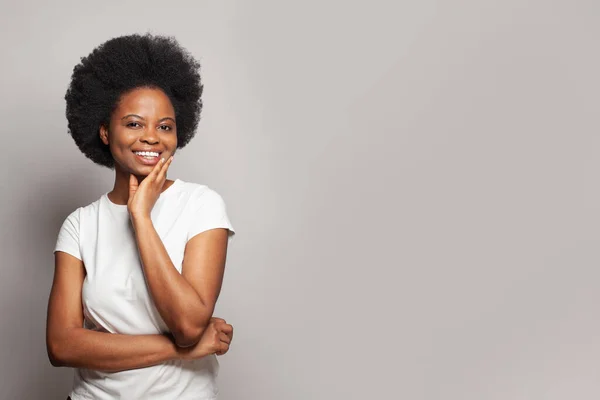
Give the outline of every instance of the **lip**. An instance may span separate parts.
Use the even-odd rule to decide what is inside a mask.
[[[150,159],[144,158],[143,156],[133,153],[137,160],[141,163],[145,165],[155,165],[160,161],[161,157],[161,152],[155,151],[154,152],[160,153],[158,157],[154,157]],[[154,150],[135,150],[138,151],[152,151]]]

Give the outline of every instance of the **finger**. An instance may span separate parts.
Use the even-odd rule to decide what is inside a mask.
[[[137,190],[138,186],[138,182],[137,178],[134,174],[130,174],[129,181],[129,196],[132,197],[135,193]]]
[[[229,349],[229,345],[227,343],[221,342],[220,345],[219,350],[222,354],[226,353]]]
[[[226,321],[224,319],[216,317],[214,317],[210,318],[214,321],[212,322],[217,322],[226,323]]]
[[[229,344],[231,343],[231,339],[226,333],[222,332],[219,334],[219,338],[221,341],[226,343]]]
[[[130,188],[135,185],[135,184],[137,180],[137,179],[134,174],[131,174],[130,172],[129,181],[129,186]]]
[[[230,348],[230,345],[224,342],[220,342],[216,347],[216,352],[214,352],[218,355],[222,355],[227,353]]]
[[[173,158],[173,156],[170,156],[163,165],[157,176],[157,179],[166,179],[166,175],[169,167],[172,162]]]
[[[217,331],[225,333],[229,335],[233,329],[231,325],[223,322],[218,322],[215,324],[215,328]]]
[[[164,163],[164,158],[160,158],[158,162],[153,168],[151,172],[147,177],[148,178],[149,177],[153,179],[151,180],[154,180],[162,167]]]
[[[215,351],[213,352],[217,355],[221,355],[226,353],[228,349],[228,345],[226,343],[222,342],[221,342],[215,346]]]
[[[171,156],[164,162],[164,164],[161,171],[162,172],[166,173],[166,172],[171,164],[174,158],[175,157]]]
[[[224,323],[224,324],[219,325],[219,330],[224,333],[229,334],[233,332],[233,326],[229,324]]]
[[[218,334],[220,335],[224,334],[225,335],[229,338],[230,342],[233,338],[233,329],[229,329],[227,328],[223,329],[223,325],[221,325],[217,330]],[[231,326],[229,325],[224,325],[229,327]]]

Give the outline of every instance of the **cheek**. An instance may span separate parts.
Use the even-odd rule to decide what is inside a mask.
[[[177,140],[177,136],[173,136],[175,137],[169,137],[168,140],[168,148],[174,153],[176,150],[178,141]]]
[[[115,131],[110,139],[110,147],[112,152],[123,153],[129,150],[130,144],[135,141],[135,137],[126,133],[128,132]]]
[[[123,157],[123,156],[127,150],[127,149],[118,143],[114,143],[113,141],[110,146],[111,153],[113,154],[113,157],[118,158]]]
[[[117,164],[124,165],[130,163],[129,159],[131,154],[132,154],[127,145],[122,142],[118,141],[111,141],[109,147],[114,160]]]
[[[126,166],[127,163],[124,158],[122,151],[118,148],[116,148],[111,144],[110,148],[113,160],[114,160],[115,164],[118,164],[122,166],[122,167]]]

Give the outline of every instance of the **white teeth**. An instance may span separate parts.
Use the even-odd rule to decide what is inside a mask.
[[[134,152],[135,154],[140,155],[146,157],[158,157],[159,155],[159,153],[155,152]]]

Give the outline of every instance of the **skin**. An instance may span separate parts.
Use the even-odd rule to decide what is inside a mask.
[[[175,268],[150,218],[150,213],[158,198],[174,181],[166,179],[168,169],[173,160],[177,144],[175,112],[169,99],[162,90],[151,88],[137,88],[123,95],[111,118],[109,126],[99,126],[100,138],[110,149],[115,161],[115,181],[113,189],[108,195],[113,203],[127,205],[149,290],[156,306],[171,333],[166,335],[123,335],[92,331],[82,328],[83,316],[81,290],[85,275],[85,268],[82,261],[67,253],[56,251],[55,256],[55,273],[49,300],[47,323],[47,347],[50,360],[53,365],[109,371],[118,371],[148,366],[175,359],[195,359],[211,354],[223,355],[227,352],[233,336],[233,327],[221,318],[211,317],[221,288],[227,251],[227,230],[222,228],[210,229],[191,238],[186,245],[181,275]],[[159,151],[162,161],[153,166],[141,163],[133,151],[150,148]]]

